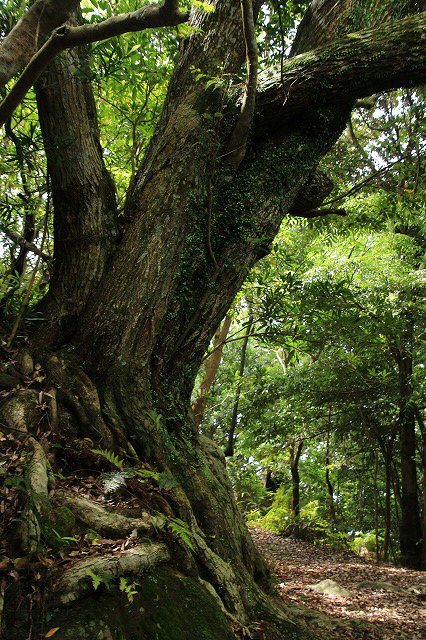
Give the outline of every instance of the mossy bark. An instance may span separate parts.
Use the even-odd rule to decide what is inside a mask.
[[[160,511],[166,520],[164,528],[149,527],[143,531],[142,552],[146,558],[152,543],[152,563],[145,562],[137,579],[133,554],[115,560],[105,552],[95,561],[119,578],[129,571],[141,585],[133,603],[124,601],[119,591],[91,594],[87,578],[82,591],[87,599],[75,599],[68,610],[55,593],[55,585],[45,584],[45,597],[35,603],[31,586],[23,581],[6,589],[3,626],[7,640],[24,637],[32,629],[59,627],[56,638],[93,637],[122,640],[181,640],[195,637],[216,640],[253,633],[258,625],[268,640],[298,638],[298,631],[268,593],[265,565],[256,550],[236,505],[221,453],[197,432],[190,409],[190,395],[204,351],[251,267],[267,253],[284,216],[315,172],[319,161],[339,136],[351,107],[343,94],[339,104],[322,104],[284,128],[274,125],[286,109],[275,99],[275,113],[260,140],[255,131],[239,172],[233,172],[219,159],[228,146],[237,114],[231,92],[209,90],[195,79],[194,68],[223,80],[240,71],[244,53],[239,2],[218,0],[215,13],[194,12],[193,25],[201,28],[183,44],[160,120],[142,165],[129,189],[122,237],[115,248],[115,206],[113,190],[102,160],[89,86],[79,87],[77,76],[40,90],[38,102],[54,189],[56,226],[55,269],[45,324],[33,341],[34,360],[42,363],[46,378],[39,391],[54,390],[56,432],[50,437],[59,439],[63,449],[48,451],[53,465],[66,459],[71,477],[75,438],[112,450],[132,467],[146,465],[158,479],[163,473],[174,482],[148,490],[133,476],[131,489],[151,519]],[[37,433],[32,417],[37,395],[18,390],[4,405],[1,418],[7,428],[23,436]],[[76,145],[68,149],[70,173],[52,153],[50,132],[72,131]],[[207,248],[207,187],[212,187],[211,217],[214,263]],[[177,516],[189,532],[185,544],[166,523]],[[91,161],[72,167],[71,163],[89,144]],[[374,3],[367,24],[376,25],[384,16]],[[206,114],[212,117],[224,107],[227,114],[211,127]],[[333,37],[340,21],[335,19],[326,37]],[[63,585],[65,579],[52,570],[49,575]],[[173,563],[173,568],[158,568],[159,561]],[[70,114],[57,107],[64,99]],[[73,514],[92,530],[80,512]],[[82,139],[79,122],[88,134]],[[62,353],[50,353],[61,344]],[[358,23],[355,9],[351,26]],[[261,112],[256,123],[262,130]],[[86,452],[95,472],[96,463]],[[114,535],[115,526],[105,529]],[[65,503],[73,511],[72,500]]]

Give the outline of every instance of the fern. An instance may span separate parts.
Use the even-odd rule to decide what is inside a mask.
[[[136,586],[137,588],[137,583],[133,582],[134,583],[129,583],[125,577],[120,577],[119,580],[119,587],[120,591],[126,595],[129,602],[132,603],[134,598],[134,597],[137,593]]]
[[[159,482],[160,474],[157,472],[152,471],[145,469],[134,469],[135,473],[142,479],[151,479],[157,482],[158,483]]]
[[[124,468],[124,460],[120,458],[112,452],[108,450],[92,449],[92,453],[94,453],[103,457],[114,466],[122,471]]]
[[[186,523],[182,520],[176,517],[168,518],[168,526],[172,533],[184,544],[191,550],[194,551],[194,546],[192,540],[192,535],[190,530]]]
[[[112,576],[103,573],[101,574],[97,574],[89,570],[88,569],[87,574],[90,577],[95,591],[103,584],[109,590],[111,586],[113,580]]]
[[[158,475],[158,479],[156,479],[157,482],[160,489],[169,490],[177,486],[179,484],[170,472],[163,472]]]
[[[127,470],[121,471],[102,474],[102,480],[103,490],[106,494],[115,492],[123,486],[125,485],[126,479],[130,478],[132,474]]]
[[[151,409],[146,411],[149,418],[153,424],[157,429],[160,429],[162,425],[162,419],[163,419],[162,415],[157,413],[155,410]]]
[[[104,573],[97,574],[92,571],[88,570],[87,574],[90,578],[95,592],[102,585],[104,585],[108,591],[115,581],[113,577],[108,574]],[[120,577],[118,583],[119,590],[126,595],[130,603],[133,602],[134,597],[137,593],[136,587],[139,585],[135,582],[129,583],[125,577]]]

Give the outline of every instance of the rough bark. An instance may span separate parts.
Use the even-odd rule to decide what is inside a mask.
[[[91,98],[73,77],[64,78],[56,67],[49,83],[39,90],[40,113],[53,188],[55,211],[55,273],[46,308],[48,335],[52,325],[57,328],[55,339],[69,347],[72,355],[42,357],[47,386],[38,390],[54,389],[58,412],[58,435],[70,461],[75,454],[72,437],[87,443],[87,437],[119,454],[133,467],[132,490],[151,517],[160,510],[166,519],[153,544],[142,547],[147,564],[154,567],[154,579],[164,588],[148,591],[151,573],[142,577],[140,591],[155,621],[166,619],[165,639],[185,640],[201,619],[206,628],[196,637],[222,640],[231,638],[231,627],[242,636],[252,621],[259,621],[268,640],[310,636],[304,629],[300,634],[274,602],[260,587],[266,571],[239,513],[225,471],[224,458],[212,442],[200,436],[188,414],[192,387],[204,352],[251,266],[266,253],[283,217],[316,170],[319,160],[342,132],[351,106],[346,100],[347,82],[361,73],[366,79],[354,83],[354,98],[370,90],[384,75],[387,87],[411,82],[411,76],[402,77],[401,68],[424,80],[418,38],[421,19],[344,40],[330,47],[330,64],[325,63],[322,51],[289,61],[288,78],[306,69],[325,72],[327,98],[317,103],[302,89],[291,93],[283,109],[281,90],[269,91],[264,107],[258,105],[258,134],[254,131],[243,162],[235,174],[221,161],[238,116],[233,94],[208,91],[195,81],[192,66],[211,76],[239,72],[245,56],[239,3],[219,0],[214,13],[193,12],[193,24],[204,29],[193,33],[182,47],[161,117],[143,163],[129,190],[125,212],[126,226],[119,246],[114,252],[114,237],[102,225],[115,217],[110,181],[103,168]],[[113,620],[110,612],[118,597],[104,594],[97,600],[84,584],[85,602],[77,595],[68,611],[51,607],[60,598],[55,590],[61,578],[47,590],[45,605],[52,615],[51,624],[59,627],[58,639],[94,637],[93,630],[107,638],[131,638],[137,622],[142,639],[154,640],[159,627],[149,625],[140,607],[124,606]],[[2,423],[37,434],[33,417],[37,394],[16,390],[2,408]],[[18,586],[6,592],[6,639],[26,637],[33,621],[23,615],[20,629],[14,626],[15,605],[21,601]],[[100,559],[117,578],[126,571],[135,576],[129,555],[111,559],[104,553]],[[211,224],[215,265],[208,256],[206,207],[213,158],[217,160],[212,183]],[[174,477],[168,488],[148,490],[138,479],[148,465],[153,478]],[[299,107],[311,109],[309,121],[298,119],[291,130],[286,108],[296,95]],[[185,545],[166,522],[172,516],[184,522],[192,546]],[[215,126],[206,125],[205,112],[213,116],[223,104],[228,114]],[[52,150],[49,139],[69,135],[74,144]],[[368,26],[382,25],[383,11],[370,10]],[[78,175],[73,170],[87,144],[93,161],[80,164]],[[156,567],[157,558],[165,561],[170,553],[176,569]],[[360,59],[377,53],[378,64],[370,59],[368,69]],[[354,9],[350,29],[358,29],[358,12]],[[339,20],[334,19],[327,37],[334,37]],[[65,152],[69,173],[64,172],[59,158]],[[384,50],[390,57],[389,71],[384,68]],[[351,58],[351,67],[341,62],[343,53]],[[374,36],[381,38],[381,52],[374,46]],[[74,238],[73,252],[67,238]],[[413,30],[415,43],[406,32]]]
[[[334,103],[338,105],[350,100],[368,96],[377,91],[385,91],[406,83],[408,74],[413,85],[421,83],[425,73],[424,47],[425,41],[426,13],[383,25],[379,31],[374,28],[361,31],[287,60],[284,64],[282,83],[280,70],[268,70],[260,76],[256,103],[260,118],[255,123],[256,136],[262,136],[266,130],[274,129],[275,133],[294,125],[294,119],[304,119],[304,115],[324,104]],[[402,59],[399,55],[397,43],[406,43],[408,55]],[[285,106],[280,112],[277,108],[278,104]]]
[[[12,30],[3,40],[0,47],[0,87],[4,86],[17,72],[24,68],[52,30],[67,21],[80,4],[80,0],[36,0],[21,18]]]
[[[37,103],[51,183],[54,212],[54,243],[55,267],[47,296],[41,304],[41,309],[48,319],[48,337],[44,325],[40,337],[43,346],[54,345],[59,337],[63,342],[75,329],[76,319],[99,282],[118,239],[118,228],[116,207],[115,186],[104,164],[100,142],[94,97],[87,76],[87,71],[75,52],[70,52],[54,62],[42,77],[37,87]]]

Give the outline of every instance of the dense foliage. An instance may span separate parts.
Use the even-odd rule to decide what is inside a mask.
[[[372,552],[379,543],[378,554],[398,559],[398,528],[400,517],[399,409],[400,403],[398,355],[406,349],[412,358],[411,393],[409,401],[416,415],[418,486],[422,487],[424,472],[425,347],[424,266],[425,230],[424,137],[424,96],[412,91],[381,96],[360,106],[336,148],[323,160],[336,182],[329,206],[346,207],[346,216],[307,220],[286,219],[271,254],[254,270],[237,303],[221,366],[210,395],[203,424],[206,434],[225,445],[234,406],[235,392],[239,389],[238,420],[234,458],[228,462],[239,501],[249,518],[272,530],[348,544]],[[293,505],[291,465],[299,446],[300,504]],[[239,372],[241,345],[250,311],[253,319],[243,378]],[[268,491],[265,487],[265,476],[272,480]]]

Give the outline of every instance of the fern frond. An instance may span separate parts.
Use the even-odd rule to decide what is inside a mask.
[[[124,460],[120,458],[113,452],[108,450],[96,449],[92,449],[92,453],[102,456],[109,462],[118,469],[123,470],[124,466]]]

